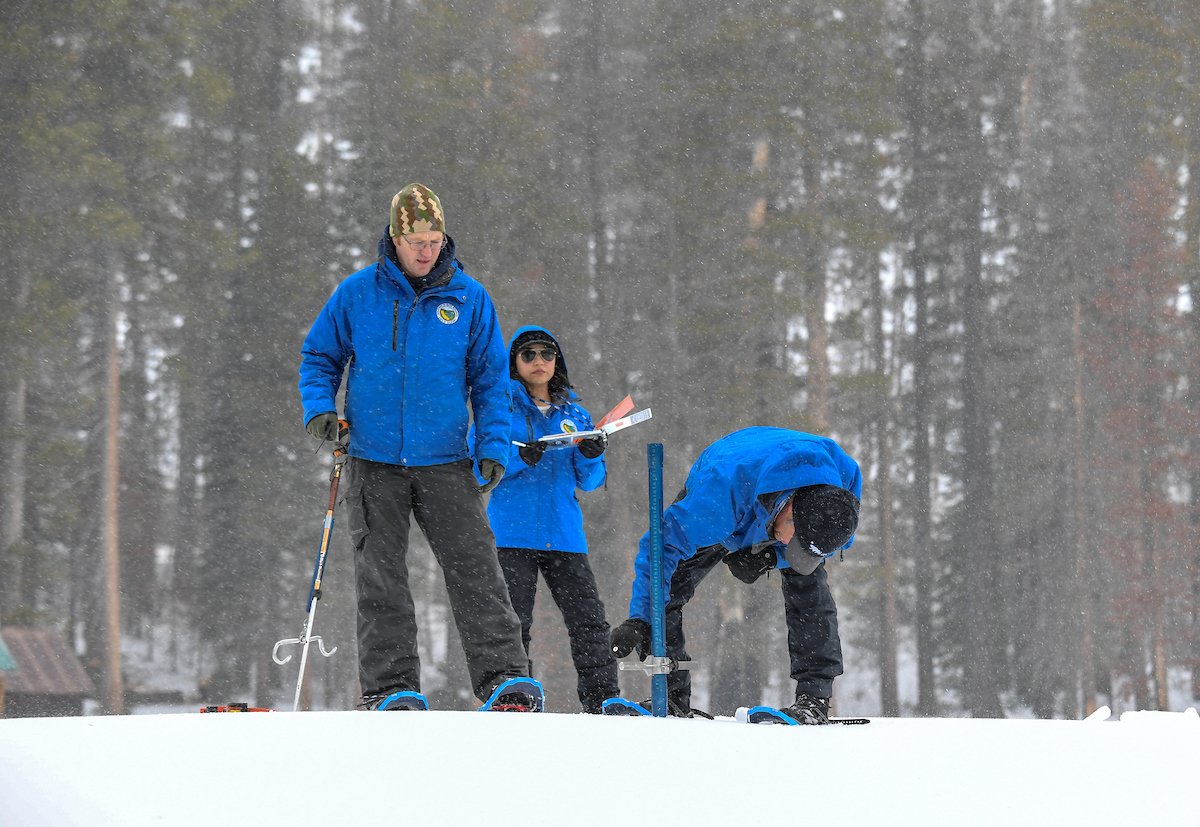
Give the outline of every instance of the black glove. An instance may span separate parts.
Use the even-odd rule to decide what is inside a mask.
[[[749,548],[743,549],[725,556],[724,561],[733,575],[742,582],[753,583],[767,572],[776,567],[777,556],[773,543],[760,550]]]
[[[646,621],[635,618],[629,618],[614,629],[611,636],[611,651],[616,658],[624,658],[637,648],[639,659],[644,661],[651,648],[651,631],[650,626]]]
[[[546,449],[546,443],[535,441],[518,449],[518,453],[520,457],[525,463],[531,467],[535,466],[542,458]]]
[[[592,459],[599,457],[604,453],[607,443],[607,435],[601,434],[595,436],[589,437],[580,441],[577,447],[580,452],[585,458]]]
[[[338,436],[338,420],[336,412],[326,412],[314,416],[306,425],[306,430],[314,437],[324,440],[332,440]]]
[[[496,487],[500,482],[504,475],[505,470],[504,466],[494,460],[488,459],[483,459],[479,461],[480,475],[487,481],[481,486],[477,486],[476,489],[479,493],[487,493]]]

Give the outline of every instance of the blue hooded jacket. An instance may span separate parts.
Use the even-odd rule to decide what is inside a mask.
[[[593,491],[604,482],[606,474],[604,455],[591,459],[584,457],[576,447],[547,449],[537,465],[530,467],[518,455],[518,446],[511,445],[504,478],[492,493],[488,506],[488,516],[499,547],[587,553],[588,548],[580,505],[575,490]],[[593,428],[593,420],[585,409],[576,403],[578,397],[567,387],[565,399],[555,403],[545,415],[540,411],[519,378],[511,380],[513,403],[510,438],[528,443],[543,435]],[[515,355],[511,349],[519,337],[528,332],[542,332],[558,349],[560,366],[565,375],[566,363],[557,339],[546,328],[525,325],[517,330],[510,341],[510,366]]]
[[[305,424],[318,414],[337,411],[335,399],[344,369],[348,366],[345,418],[350,422],[349,454],[363,459],[403,466],[443,465],[473,455],[507,464],[511,405],[506,354],[494,304],[483,285],[463,272],[450,237],[426,283],[431,285],[418,294],[387,251],[387,233],[379,244],[380,260],[343,280],[318,315],[303,344],[299,386]],[[468,446],[469,403],[476,427],[473,446]]]
[[[798,488],[819,484],[835,485],[850,491],[861,499],[862,478],[858,464],[830,438],[774,427],[753,427],[736,431],[712,443],[700,455],[689,472],[683,496],[664,511],[663,524],[665,601],[669,601],[670,580],[681,561],[694,555],[701,549],[719,544],[734,553],[769,541],[768,528],[789,498]],[[649,622],[651,617],[651,594],[649,532],[641,538],[636,559],[629,615]],[[787,568],[784,543],[776,542],[777,568]],[[853,536],[842,548],[852,546]]]

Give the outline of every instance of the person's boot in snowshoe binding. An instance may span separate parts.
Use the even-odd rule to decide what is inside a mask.
[[[428,703],[424,696],[417,692],[409,690],[396,689],[374,693],[364,693],[357,707],[358,709],[372,711],[428,711]]]
[[[524,692],[515,691],[501,695],[490,707],[492,711],[521,712],[537,712],[536,702],[532,695]]]
[[[780,710],[799,723],[805,725],[823,725],[829,723],[829,699],[810,696],[806,694],[799,694],[794,704]]]

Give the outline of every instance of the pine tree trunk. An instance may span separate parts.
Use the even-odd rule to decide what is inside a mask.
[[[897,603],[897,568],[892,479],[893,452],[891,418],[891,372],[885,356],[884,304],[881,273],[876,273],[871,281],[871,298],[874,315],[872,350],[872,365],[877,378],[875,413],[872,424],[877,473],[874,483],[880,547],[882,553],[879,660],[881,711],[884,716],[897,717],[900,713],[898,682],[897,643],[898,622]]]
[[[993,486],[988,406],[982,395],[988,385],[984,354],[989,342],[985,325],[986,301],[982,272],[983,173],[988,159],[979,130],[980,114],[973,105],[967,108],[968,141],[967,166],[973,171],[964,201],[969,207],[964,223],[962,370],[960,386],[963,422],[963,520],[959,522],[958,557],[965,562],[963,575],[966,586],[967,651],[963,659],[965,708],[977,716],[996,718],[1004,716],[997,691],[1006,677],[1003,660],[1004,617],[997,587],[1001,581],[996,559],[991,502]],[[977,91],[970,99],[977,102],[980,96]]]
[[[120,601],[119,514],[120,485],[119,464],[120,398],[120,350],[118,342],[118,331],[120,304],[115,256],[109,255],[106,262],[110,274],[107,328],[107,379],[105,389],[106,407],[103,491],[103,524],[106,662],[105,671],[105,711],[110,714],[124,714],[124,694],[121,663],[121,610]]]
[[[829,331],[825,316],[827,297],[824,249],[816,229],[820,221],[821,200],[820,193],[821,188],[814,160],[806,156],[802,163],[802,171],[808,201],[803,209],[809,216],[801,261],[805,290],[805,322],[808,332],[807,347],[808,389],[806,414],[810,429],[820,434],[829,434]]]
[[[1072,329],[1073,425],[1071,433],[1071,457],[1073,477],[1072,504],[1074,531],[1074,566],[1075,576],[1074,591],[1079,629],[1077,675],[1083,701],[1083,717],[1090,715],[1097,709],[1096,693],[1097,682],[1094,645],[1092,591],[1092,571],[1095,561],[1090,553],[1089,530],[1085,493],[1088,487],[1089,470],[1085,448],[1084,352],[1082,328],[1082,306],[1080,278],[1077,270],[1073,267],[1071,273],[1072,311]]]
[[[932,548],[931,503],[930,410],[933,401],[929,363],[931,348],[928,317],[926,232],[925,217],[933,207],[927,200],[932,169],[925,146],[927,113],[923,48],[926,39],[923,0],[912,0],[906,58],[907,78],[905,109],[912,155],[912,193],[905,206],[909,219],[908,239],[911,245],[908,268],[913,280],[912,292],[913,308],[911,417],[913,438],[912,457],[912,482],[913,546],[918,559],[929,559]],[[938,707],[934,677],[933,604],[933,572],[928,562],[919,562],[915,575],[916,638],[918,681],[918,713],[923,716],[936,716]]]

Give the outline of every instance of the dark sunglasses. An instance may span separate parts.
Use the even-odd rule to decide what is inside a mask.
[[[540,358],[544,361],[549,362],[555,361],[557,357],[557,352],[552,349],[522,349],[519,354],[522,361],[527,364],[533,363],[535,359]]]

